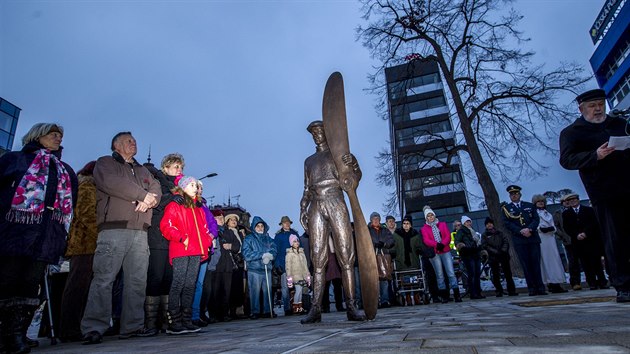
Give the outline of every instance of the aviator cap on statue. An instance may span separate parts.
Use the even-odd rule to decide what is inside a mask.
[[[602,89],[595,89],[584,92],[576,97],[576,100],[578,104],[585,102],[596,100],[601,100],[606,99],[606,95],[604,90]]]
[[[511,185],[506,188],[506,189],[508,193],[520,193],[522,189],[520,186],[515,185]]]
[[[310,133],[312,133],[312,131],[314,128],[319,127],[323,128],[323,121],[319,120],[317,120],[312,122],[308,125],[307,130]]]

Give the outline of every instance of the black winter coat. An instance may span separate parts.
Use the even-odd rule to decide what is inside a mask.
[[[236,264],[234,260],[234,255],[240,252],[241,245],[236,236],[232,230],[228,228],[224,228],[219,234],[219,243],[221,246],[221,254],[216,267],[216,272],[232,272],[234,269]],[[223,244],[231,244],[232,248],[230,252],[224,249],[223,248]]]
[[[589,123],[582,117],[578,118],[574,123],[563,129],[560,135],[560,164],[565,168],[571,170],[578,170],[583,183],[591,201],[595,204],[603,203],[610,200],[627,199],[630,195],[630,184],[627,179],[630,174],[630,149],[615,151],[601,160],[597,160],[596,150],[612,136],[626,136],[626,121],[620,118],[613,118],[608,116],[605,121],[599,124]]]
[[[494,257],[508,254],[509,246],[509,241],[507,238],[507,236],[500,231],[496,229],[489,230],[487,228],[482,235],[481,242],[481,248],[488,252],[489,257]]]
[[[160,230],[160,222],[163,217],[166,206],[172,201],[174,196],[171,191],[175,186],[174,181],[176,176],[167,176],[162,171],[152,167],[147,167],[157,181],[160,183],[162,194],[159,204],[153,209],[151,224],[148,230],[148,244],[150,249],[154,249],[169,250],[169,241],[162,234]]]
[[[9,152],[0,157],[0,256],[28,256],[34,260],[54,264],[58,263],[61,256],[65,253],[67,234],[64,225],[52,219],[52,211],[47,208],[44,211],[41,224],[20,224],[7,221],[5,217],[10,209],[12,200],[17,187],[34,159],[38,151],[44,147],[34,142],[26,145],[21,151]],[[46,188],[45,205],[52,207],[55,200],[58,180],[56,168],[52,159]],[[71,183],[73,207],[77,204],[78,188],[78,179],[73,169],[67,164],[62,162],[70,177]],[[61,157],[61,149],[53,153],[59,158]]]
[[[462,226],[457,232],[455,236],[455,245],[462,243],[466,246],[458,250],[461,257],[471,257],[475,258],[480,256],[479,255],[480,250],[479,246],[474,239],[471,231],[468,227]]]

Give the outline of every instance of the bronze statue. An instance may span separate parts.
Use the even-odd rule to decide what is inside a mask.
[[[331,231],[338,261],[341,269],[348,321],[364,321],[367,317],[357,310],[354,295],[354,268],[355,254],[349,213],[344,198],[335,164],[328,145],[322,121],[313,121],[306,129],[312,134],[316,147],[316,153],[308,157],[305,161],[305,180],[304,193],[300,204],[301,208],[300,221],[305,230],[309,235],[311,250],[311,259],[313,266],[313,304],[308,315],[300,323],[313,323],[321,321],[321,305],[325,280],[325,272],[328,259],[328,238]],[[345,164],[351,167],[355,174],[357,182],[361,177],[361,171],[356,160],[353,155],[348,154],[342,157]]]

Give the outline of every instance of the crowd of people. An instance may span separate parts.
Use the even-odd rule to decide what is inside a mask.
[[[137,144],[131,132],[119,132],[111,141],[112,154],[87,163],[78,173],[61,160],[63,128],[55,123],[37,123],[22,138],[23,149],[0,157],[0,232],[0,323],[2,352],[27,353],[38,343],[25,335],[41,299],[42,287],[50,264],[58,264],[62,256],[69,260],[69,272],[62,298],[59,336],[62,340],[98,344],[105,335],[118,335],[120,339],[151,336],[164,332],[174,335],[196,332],[211,323],[246,318],[277,317],[273,310],[277,288],[285,315],[304,315],[309,304],[311,281],[325,286],[317,294],[322,312],[330,311],[330,288],[332,284],[337,311],[348,311],[349,320],[366,319],[353,308],[361,305],[360,280],[357,262],[348,262],[351,242],[341,241],[318,228],[300,235],[287,215],[280,220],[278,232],[270,234],[270,224],[256,215],[250,225],[237,214],[224,215],[222,210],[209,208],[202,196],[202,182],[184,173],[185,157],[175,153],[163,157],[159,170],[136,162]],[[422,270],[429,299],[439,303],[462,302],[455,261],[464,266],[467,282],[463,285],[471,301],[484,298],[480,283],[482,262],[489,263],[496,297],[518,295],[511,272],[510,251],[518,256],[530,296],[545,295],[549,292],[565,292],[565,266],[572,291],[582,290],[581,270],[590,289],[609,289],[608,274],[620,302],[630,302],[628,238],[622,235],[621,222],[628,205],[617,201],[628,192],[624,174],[617,173],[616,167],[628,168],[628,151],[617,152],[602,142],[607,133],[599,128],[622,130],[619,121],[605,115],[602,90],[593,90],[577,97],[582,117],[561,134],[561,164],[566,168],[579,169],[593,206],[582,205],[577,194],[564,195],[561,210],[549,213],[545,196],[534,195],[531,203],[523,201],[520,186],[508,186],[509,201],[501,205],[503,233],[491,218],[485,218],[485,230],[474,230],[472,219],[464,215],[449,228],[429,205],[423,208],[424,220],[414,220],[408,214],[400,222],[388,215],[383,225],[379,213],[371,213],[368,228],[379,267],[379,307],[421,303],[418,292],[399,297],[394,271]],[[319,212],[329,207],[325,199],[302,200],[300,220],[314,226],[324,222]],[[314,122],[309,127],[319,148],[324,143],[322,122]],[[328,190],[322,184],[320,194],[343,199],[340,189]],[[318,322],[320,308],[306,316],[306,323]],[[351,155],[347,162],[360,175],[356,162]],[[312,248],[328,250],[325,255],[310,252]],[[342,237],[352,237],[343,223]],[[565,254],[568,264],[564,265],[560,253]],[[318,208],[306,208],[314,202]]]

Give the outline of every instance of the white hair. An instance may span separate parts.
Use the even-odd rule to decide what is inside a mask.
[[[36,141],[41,137],[46,135],[56,128],[62,135],[64,131],[63,127],[55,123],[38,123],[33,125],[29,131],[23,136],[22,141],[22,146],[24,146],[31,142]]]

